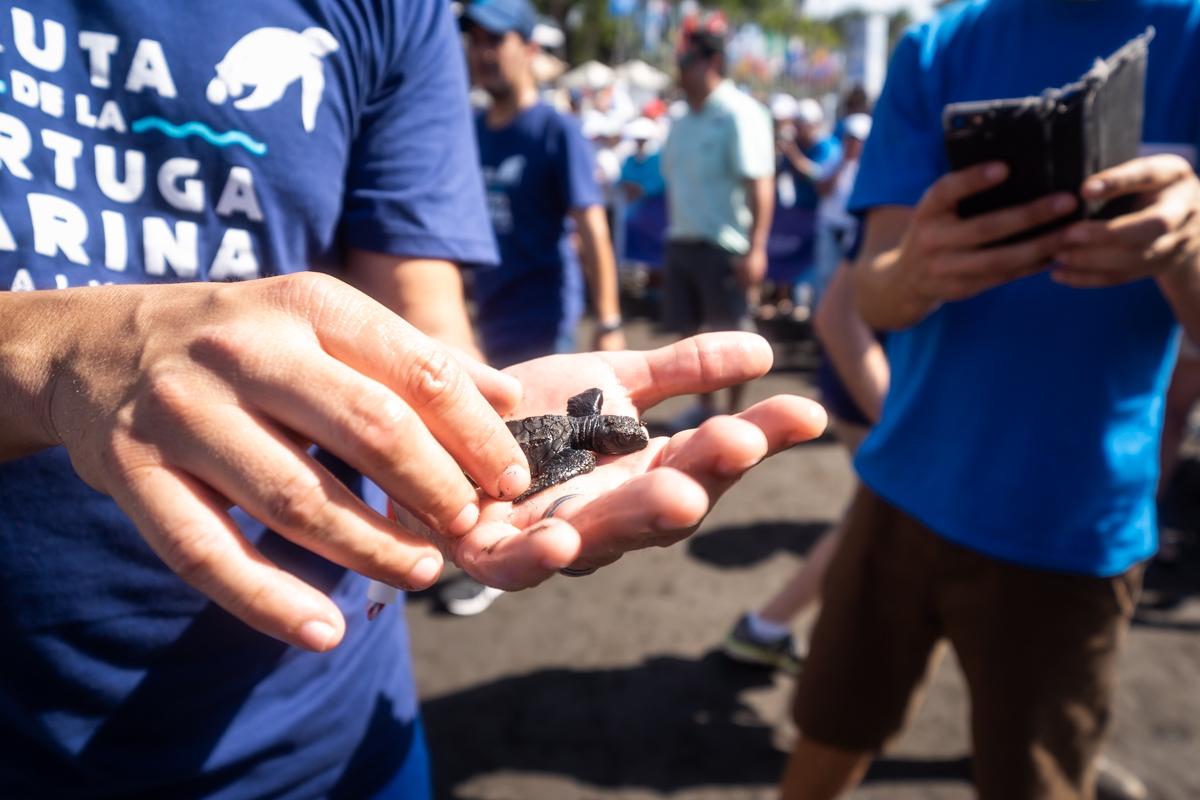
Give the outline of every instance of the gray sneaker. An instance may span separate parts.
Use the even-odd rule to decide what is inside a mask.
[[[743,615],[722,643],[722,652],[731,659],[741,663],[773,668],[794,676],[800,672],[802,659],[796,650],[793,637],[790,633],[778,641],[768,641],[754,636],[749,628],[748,615]]]
[[[484,585],[468,577],[464,576],[445,585],[439,592],[439,598],[447,611],[455,616],[471,616],[483,613],[504,591]]]

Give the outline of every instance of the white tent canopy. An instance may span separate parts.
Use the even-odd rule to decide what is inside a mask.
[[[618,78],[624,80],[629,86],[655,93],[663,91],[671,85],[672,79],[670,75],[641,60],[634,59],[617,67],[615,71]]]
[[[568,89],[589,89],[596,90],[612,84],[616,78],[616,74],[613,69],[597,61],[588,61],[564,74],[560,82],[562,86]]]

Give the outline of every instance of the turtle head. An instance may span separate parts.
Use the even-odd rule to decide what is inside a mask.
[[[594,451],[601,454],[620,455],[636,452],[646,447],[649,441],[649,435],[645,426],[638,420],[630,416],[607,415],[599,415],[593,437]]]

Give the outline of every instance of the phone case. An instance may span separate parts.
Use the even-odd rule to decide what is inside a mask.
[[[962,200],[957,210],[962,218],[1028,202],[1053,192],[1078,192],[1086,177],[1137,156],[1141,142],[1147,55],[1154,28],[1149,28],[1106,59],[1099,60],[1080,80],[1059,88],[1052,88],[1035,97],[947,104],[943,112],[944,141],[950,168],[956,170],[989,161],[1003,161],[1010,167],[1010,176],[1004,183]],[[1123,212],[1129,202],[1123,198],[1115,202],[1082,204],[1073,215],[1005,240],[1012,241],[1029,238],[1085,217],[1111,217]]]

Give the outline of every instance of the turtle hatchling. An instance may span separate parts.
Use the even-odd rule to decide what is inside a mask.
[[[509,421],[505,423],[527,457],[532,479],[529,489],[513,501],[520,502],[542,490],[593,470],[596,465],[596,454],[624,455],[646,448],[649,441],[647,429],[638,419],[628,416],[600,414],[604,395],[599,388],[592,388],[568,399],[566,415],[540,415]]]

